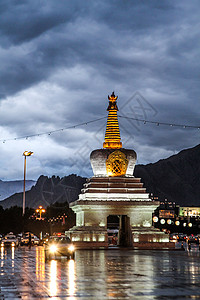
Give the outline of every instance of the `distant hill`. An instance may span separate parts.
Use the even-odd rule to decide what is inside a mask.
[[[152,164],[144,165],[136,165],[134,173],[135,177],[141,178],[148,193],[152,193],[161,200],[167,199],[176,203],[182,206],[200,206],[200,145],[196,146],[196,147],[184,150],[177,154]],[[56,202],[64,202],[66,201],[71,202],[76,200],[86,180],[86,179],[73,174],[62,178],[56,177],[54,176],[50,178],[46,176],[40,176],[35,186],[32,187],[31,190],[26,192],[26,206],[35,208],[39,205],[46,207],[50,204]],[[16,205],[22,206],[22,192],[11,196],[0,203],[5,208]]]
[[[82,187],[84,182],[85,184],[86,179],[76,175],[72,174],[73,175],[66,176],[62,178],[54,176],[50,178],[46,176],[41,175],[34,186],[30,190],[26,192],[26,207],[36,208],[40,205],[46,207],[53,203],[58,202],[62,203],[67,201],[70,202],[74,201],[77,199]],[[18,206],[22,206],[23,193],[17,193],[0,202],[0,204],[4,209],[13,206],[17,205]]]
[[[167,199],[176,203],[182,206],[200,206],[200,145],[189,149],[183,150],[177,154],[170,157],[166,159],[161,160],[155,163],[146,165],[137,165],[135,169],[134,175],[137,177],[141,177],[148,192],[153,194],[159,197],[159,200]]]
[[[23,192],[23,186],[24,182],[23,180],[11,181],[4,181],[0,180],[0,200],[5,199],[10,196],[14,194],[15,193]],[[30,190],[32,186],[36,183],[36,181],[30,180],[26,180],[26,191]]]

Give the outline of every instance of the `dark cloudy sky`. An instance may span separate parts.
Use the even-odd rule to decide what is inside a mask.
[[[77,1],[59,0],[0,0],[0,166],[0,180],[23,179],[23,152],[30,149],[35,154],[27,159],[27,179],[36,179],[42,174],[50,176],[55,175],[63,176],[72,173],[84,176],[92,176],[88,157],[91,151],[102,146],[106,123],[106,119],[80,127],[26,139],[14,140],[19,137],[49,132],[106,116],[108,103],[107,96],[114,90],[118,98],[119,115],[160,122],[194,125],[200,126],[200,17],[200,2],[196,0],[162,0],[131,1],[105,0]],[[200,130],[151,124],[119,118],[123,146],[134,149],[138,155],[138,163],[151,163],[198,144],[200,140]]]

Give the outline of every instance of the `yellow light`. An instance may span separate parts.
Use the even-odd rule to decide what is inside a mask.
[[[153,222],[156,222],[154,223],[158,222],[158,217],[156,216],[153,217]]]
[[[24,151],[23,155],[26,156],[30,156],[34,153],[31,151]]]
[[[192,227],[192,223],[189,223],[188,226],[191,227]]]
[[[175,224],[175,225],[179,226],[180,225],[180,221],[176,221]]]
[[[76,249],[75,248],[72,244],[71,246],[69,246],[68,250],[72,252]]]
[[[57,250],[57,246],[55,245],[51,245],[50,247],[50,251],[51,253],[55,253]]]
[[[12,247],[16,245],[15,244],[13,241],[11,244]]]

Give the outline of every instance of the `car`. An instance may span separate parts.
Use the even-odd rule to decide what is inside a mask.
[[[63,256],[68,258],[69,259],[74,259],[75,255],[75,248],[69,237],[65,236],[50,236],[47,243],[45,245],[45,260],[51,259],[55,259]]]
[[[190,243],[194,243],[199,244],[199,238],[197,236],[191,235],[190,235],[187,240],[189,244]]]
[[[169,236],[169,240],[172,241],[177,241],[178,237],[178,234],[176,233],[171,233]]]
[[[49,234],[45,234],[42,239],[42,243],[43,245],[48,243],[49,238],[50,238]]]
[[[20,241],[21,246],[25,245],[29,245],[29,239],[30,241],[29,237],[31,234],[31,245],[38,245],[40,244],[40,240],[37,236],[32,233],[28,232],[26,232],[21,238],[21,243]]]
[[[18,247],[19,245],[19,241],[17,237],[12,233],[14,232],[11,232],[7,234],[4,236],[5,237],[1,239],[1,247],[8,247],[6,246]]]
[[[34,234],[33,239],[30,240],[32,240],[34,245],[39,245],[40,243],[40,239],[35,235]]]
[[[30,244],[29,243],[29,235],[32,233],[27,232],[23,234],[21,238],[20,244],[21,246],[26,245]],[[31,237],[31,242],[32,240],[32,235]]]
[[[178,242],[183,241],[187,241],[187,235],[183,234],[178,234],[177,239]]]

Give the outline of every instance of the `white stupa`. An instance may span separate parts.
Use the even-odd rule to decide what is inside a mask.
[[[135,178],[133,174],[137,156],[135,150],[123,149],[121,141],[117,113],[118,109],[116,102],[117,98],[114,93],[108,97],[109,100],[107,124],[103,149],[99,149],[92,151],[90,158],[94,176],[88,180],[79,196],[78,200],[69,205],[76,214],[76,225],[67,233],[78,248],[93,248],[108,247],[107,221],[107,217],[111,215],[117,215],[120,219],[120,226],[118,240],[118,245],[130,247],[149,248],[172,247],[172,243],[169,243],[169,239],[167,235],[152,227],[152,214],[159,205],[159,201],[153,201],[150,197],[143,185],[140,178]]]

